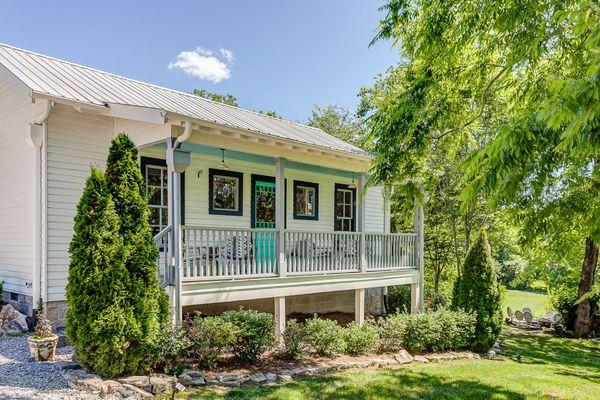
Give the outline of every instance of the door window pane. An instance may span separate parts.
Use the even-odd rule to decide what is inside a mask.
[[[236,211],[238,210],[238,202],[237,202],[239,191],[239,179],[235,177],[213,175],[213,209],[217,210]]]
[[[354,224],[354,194],[352,190],[338,187],[336,187],[335,198],[335,222],[334,229],[340,231],[352,231]]]
[[[167,170],[165,166],[146,165],[145,173],[146,181],[146,192],[149,209],[150,207],[149,223],[154,234],[158,233],[161,230],[168,225],[167,210],[168,209]]]

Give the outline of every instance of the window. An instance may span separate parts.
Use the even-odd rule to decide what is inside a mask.
[[[231,215],[235,215],[239,216],[243,215],[242,202],[243,175],[242,173],[213,169],[209,169],[209,214]]]
[[[294,219],[318,220],[318,184],[314,183],[299,181],[294,181]]]
[[[150,210],[149,224],[152,230],[154,235],[168,225],[168,214],[167,210],[168,204],[167,175],[167,167],[159,165],[146,164],[144,168],[146,183],[146,193],[148,201],[148,205]]]
[[[348,188],[348,185],[336,184],[335,187],[335,213],[334,230],[339,231],[355,231],[355,217],[354,219],[355,211],[354,207],[355,199],[355,189]]]

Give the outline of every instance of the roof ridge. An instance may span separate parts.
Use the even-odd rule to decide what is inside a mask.
[[[147,82],[142,81],[132,78],[127,77],[84,65],[50,56],[36,52],[0,42],[0,47],[6,47],[15,50],[63,63],[93,71],[106,75],[117,78],[156,88],[169,91],[175,93],[184,95],[197,100],[210,102],[222,106],[251,113],[263,117],[293,125],[305,127],[324,133],[345,143],[344,141],[326,132],[319,128],[282,118],[274,117],[252,110],[241,107],[232,106],[227,104],[209,99],[196,95]]]

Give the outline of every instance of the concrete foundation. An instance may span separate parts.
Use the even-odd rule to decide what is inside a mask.
[[[349,291],[331,292],[307,295],[295,296],[288,296],[285,298],[286,302],[286,314],[299,313],[327,313],[331,312],[354,313],[354,290]],[[184,314],[198,311],[205,315],[217,315],[229,310],[233,310],[241,308],[256,310],[262,312],[274,313],[274,302],[272,298],[263,299],[209,304],[186,307],[184,309]],[[383,302],[383,288],[365,289],[365,310],[368,314],[377,315],[382,315],[384,311]]]

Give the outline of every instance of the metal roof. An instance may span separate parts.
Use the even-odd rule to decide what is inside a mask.
[[[354,154],[361,156],[368,156],[367,152],[330,135],[320,129],[212,101],[190,94],[138,81],[7,45],[0,43],[0,63],[34,92],[68,100],[104,106],[113,103],[160,109],[192,118],[246,130],[311,145]]]

